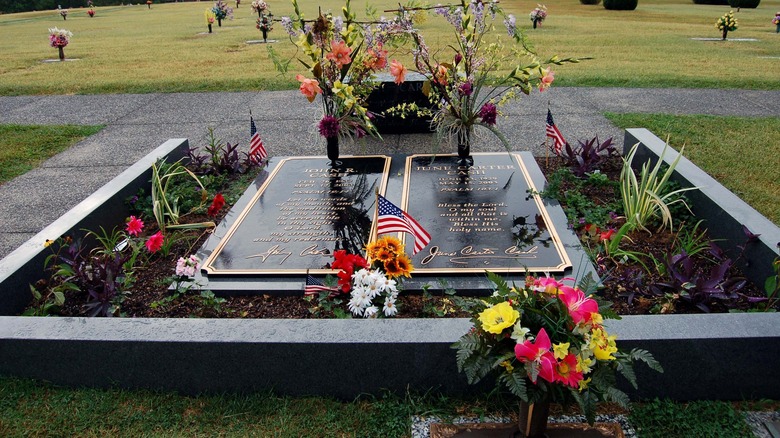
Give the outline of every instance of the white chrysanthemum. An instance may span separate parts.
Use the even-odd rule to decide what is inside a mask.
[[[397,283],[396,281],[391,279],[387,279],[387,283],[385,287],[385,291],[389,293],[397,294]]]
[[[388,316],[393,316],[397,314],[398,310],[396,305],[395,304],[395,300],[393,297],[389,296],[387,297],[386,297],[383,309],[384,315],[390,317]]]
[[[363,314],[364,310],[364,306],[361,306],[359,302],[358,301],[357,297],[353,296],[349,301],[348,304],[348,308],[352,313],[353,315],[360,316]]]
[[[368,306],[364,311],[364,317],[367,318],[376,318],[378,313],[378,308],[375,306]]]
[[[360,285],[364,285],[366,284],[366,280],[370,274],[368,270],[364,269],[360,269],[360,270],[354,273],[353,273],[352,277],[353,281],[353,285],[357,286]]]
[[[368,293],[369,298],[372,300],[378,296],[381,292],[381,291],[377,286],[377,284],[378,283],[374,282],[364,287]]]
[[[388,278],[383,274],[383,275],[377,277],[374,284],[375,284],[377,288],[380,292],[384,292],[386,290],[388,282]]]
[[[364,287],[360,286],[353,289],[351,294],[357,306],[364,308],[371,305],[371,298],[369,295],[369,291]]]

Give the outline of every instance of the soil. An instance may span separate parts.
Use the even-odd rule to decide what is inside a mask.
[[[308,301],[301,297],[279,297],[268,295],[228,297],[218,304],[203,298],[196,292],[185,293],[170,301],[170,288],[172,272],[178,258],[195,252],[209,235],[202,231],[189,232],[189,237],[175,242],[167,256],[153,255],[150,262],[135,270],[135,282],[121,304],[120,315],[128,317],[216,317],[239,318],[320,318],[334,317],[334,313],[321,305],[316,298]],[[623,263],[608,257],[601,257],[595,262],[603,285],[598,294],[613,304],[613,308],[618,314],[681,313],[702,313],[700,309],[681,298],[670,290],[654,290],[649,286],[665,280],[659,275],[649,274],[635,264]],[[469,315],[457,310],[448,296],[422,296],[401,293],[398,300],[399,318],[434,317],[464,317]],[[621,245],[621,249],[654,255],[659,261],[667,257],[675,237],[673,233],[667,231],[658,233],[634,232]],[[713,300],[704,303],[711,312],[726,312],[732,309],[746,310],[752,307],[747,297],[764,295],[756,286],[749,282],[740,292],[740,298],[724,302]],[[66,302],[60,313],[66,316],[82,316],[88,314],[83,304],[87,301],[86,293],[66,293]],[[590,187],[585,195],[596,203],[605,203],[615,199],[615,191]],[[601,172],[606,174],[613,180],[619,180],[621,161],[618,157],[602,167]],[[539,164],[546,176],[566,164],[556,157]],[[697,263],[698,272],[709,272],[713,265],[705,260]],[[740,272],[733,267],[729,273],[732,277],[741,277]],[[338,306],[346,313],[347,295]],[[227,207],[220,212],[218,220],[228,211]],[[205,217],[194,217],[191,221],[203,221]],[[638,278],[642,281],[625,281]],[[579,227],[578,234],[585,232]]]

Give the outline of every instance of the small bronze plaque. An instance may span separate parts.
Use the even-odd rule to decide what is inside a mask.
[[[375,192],[384,193],[387,182],[390,158],[385,156],[342,157],[337,166],[331,166],[324,157],[298,157],[284,159],[275,167],[248,205],[240,214],[202,266],[208,276],[237,275],[323,273],[332,272],[327,268],[335,250],[344,249],[352,253],[361,253],[369,238],[376,202]]]
[[[415,155],[407,157],[402,208],[420,223],[431,235],[431,243],[412,259],[416,273],[455,273],[492,271],[497,273],[518,272],[563,272],[571,263],[541,199],[531,191],[535,190],[521,155],[508,153],[474,154],[473,166],[459,166],[455,155]],[[404,239],[411,239],[410,235],[404,235]]]

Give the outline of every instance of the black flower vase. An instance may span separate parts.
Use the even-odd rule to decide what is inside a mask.
[[[212,25],[210,22],[208,25],[208,33],[212,33]]]
[[[266,43],[267,43],[267,31],[266,29],[262,29],[261,32],[262,32],[263,42]]]
[[[326,137],[327,149],[327,154],[328,160],[329,158],[334,166],[339,157],[339,139],[337,135],[333,137]]]
[[[470,149],[471,137],[471,131],[467,130],[466,132],[458,136],[458,145],[457,149],[458,159],[458,164],[464,166],[468,166],[473,165],[473,159],[471,155]]]
[[[58,47],[59,55],[60,62],[65,60],[64,49],[63,47]]]
[[[218,18],[218,26],[221,27],[221,23],[222,19],[220,18]]]
[[[533,22],[533,28],[535,29],[537,28],[538,20],[534,19]]]
[[[548,401],[542,401],[532,404],[520,402],[519,425],[521,436],[527,438],[542,438],[546,437],[546,433],[550,404]]]

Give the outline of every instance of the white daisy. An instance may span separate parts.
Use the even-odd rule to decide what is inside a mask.
[[[389,296],[387,297],[386,297],[383,309],[385,316],[393,316],[397,314],[398,310],[396,305],[395,304],[395,300],[393,297]]]
[[[377,317],[378,309],[376,306],[370,306],[365,309],[364,313],[364,317],[367,318],[375,318]]]

